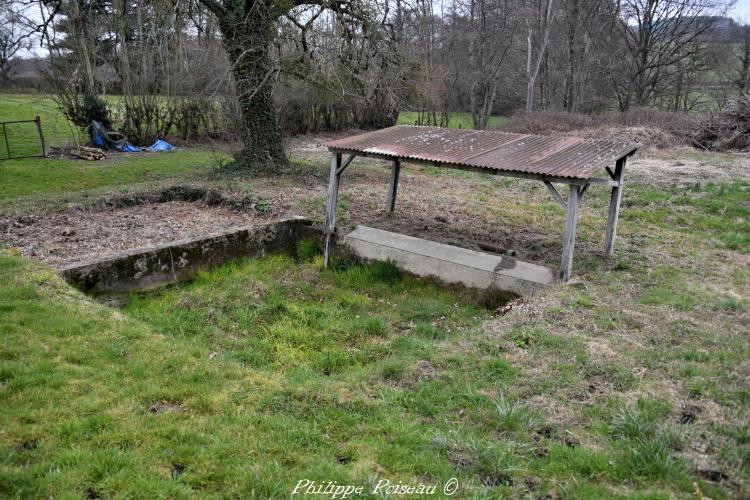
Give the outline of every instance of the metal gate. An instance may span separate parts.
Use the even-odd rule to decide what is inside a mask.
[[[0,150],[4,145],[4,155],[0,156],[0,160],[36,157],[46,157],[46,146],[40,117],[36,116],[33,120],[17,120],[0,122],[0,126],[2,130],[3,141],[0,145]],[[9,126],[25,124],[26,123],[36,124],[36,135],[38,135],[39,145],[41,150],[41,154],[27,154],[35,151],[29,151],[28,142],[23,133],[18,135],[24,143],[20,145],[14,143],[14,149],[10,149],[13,141],[9,140],[9,128],[14,128]],[[17,152],[14,156],[14,150]]]

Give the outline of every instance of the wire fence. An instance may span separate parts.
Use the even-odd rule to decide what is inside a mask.
[[[36,116],[34,120],[22,120],[6,121],[0,122],[0,132],[2,132],[2,138],[0,138],[0,160],[36,157],[46,157],[47,153],[43,131],[40,117]]]

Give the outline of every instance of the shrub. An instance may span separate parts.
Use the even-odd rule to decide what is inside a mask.
[[[118,114],[122,119],[121,130],[130,141],[136,144],[150,144],[158,139],[167,137],[173,126],[175,111],[173,103],[168,99],[153,95],[136,95],[132,96],[124,96],[118,107]]]
[[[187,98],[179,98],[173,102],[174,124],[174,133],[183,140],[196,139],[238,139],[239,135],[231,131],[238,130],[236,111],[227,99]]]
[[[90,124],[93,119],[101,123],[107,129],[111,128],[112,124],[108,105],[105,99],[101,97],[93,95],[84,95],[81,100],[81,108],[82,114],[86,119],[86,125]]]
[[[523,112],[514,114],[507,122],[505,128],[510,131],[519,133],[534,134],[566,133],[593,127],[597,120],[591,115],[587,115],[578,113],[556,112],[543,112],[527,113]]]
[[[64,116],[76,126],[83,129],[87,128],[93,120],[100,122],[105,128],[110,129],[112,126],[112,120],[107,102],[104,98],[94,95],[57,94],[56,98],[57,102]]]
[[[511,117],[504,128],[513,132],[535,134],[572,134],[585,137],[635,140],[649,146],[658,147],[671,147],[679,144],[696,145],[691,136],[701,122],[701,116],[678,112],[668,112],[647,108],[635,108],[624,113],[616,112],[594,115],[560,112],[519,113]]]
[[[600,135],[606,127],[614,127],[613,134],[637,140],[651,146],[662,147],[683,144],[710,151],[741,150],[750,148],[750,96],[743,94],[729,100],[721,112],[709,114],[693,114],[678,112],[668,112],[647,108],[637,108],[624,113],[611,113],[595,117],[589,128]],[[562,132],[580,131],[581,118],[575,115],[565,117],[563,113],[552,114],[544,113],[535,113],[530,116],[512,119],[510,125],[519,129],[525,128]]]

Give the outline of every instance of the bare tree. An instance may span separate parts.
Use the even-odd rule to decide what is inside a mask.
[[[703,44],[715,21],[714,16],[725,12],[729,4],[723,0],[623,0],[620,7],[618,24],[625,50],[622,54],[622,63],[614,80],[621,109],[625,110],[632,106],[645,106],[653,103],[671,84],[666,77],[671,69],[680,62],[694,58],[704,49]]]
[[[611,31],[614,24],[608,9],[609,3],[604,0],[564,0],[562,7],[562,28],[563,34],[560,46],[565,48],[564,54],[561,59],[564,70],[564,84],[562,95],[561,107],[569,112],[577,112],[584,89],[592,85],[592,73],[600,71],[606,59],[606,49],[607,31]],[[599,92],[607,92],[603,89],[598,89]]]
[[[450,57],[452,68],[459,76],[458,80],[466,93],[474,129],[486,129],[502,81],[501,77],[509,52],[513,45],[515,30],[512,13],[512,7],[508,0],[459,0],[454,3],[450,19],[449,46],[453,53]]]
[[[25,49],[29,48],[30,44],[28,38],[29,34],[15,12],[9,8],[9,2],[3,2],[0,6],[0,81],[3,85],[7,85],[14,73],[14,65],[19,54]]]
[[[182,136],[195,136],[197,123],[230,123],[245,145],[237,157],[240,163],[271,164],[285,161],[281,134],[348,127],[375,128],[393,124],[400,110],[418,110],[420,124],[447,125],[452,111],[470,111],[474,129],[486,129],[491,115],[522,109],[562,109],[570,112],[606,110],[616,97],[621,108],[650,105],[670,110],[693,108],[727,88],[706,79],[720,73],[740,90],[750,88],[750,29],[734,47],[736,57],[724,58],[724,69],[715,62],[722,46],[711,41],[712,14],[721,13],[729,0],[451,0],[446,4],[432,0],[96,0],[13,0],[13,5],[25,5],[24,28],[38,34],[50,51],[52,67],[76,100],[83,94],[114,92],[124,94],[116,114],[118,125],[142,140],[179,128]],[[204,118],[200,112],[213,106],[230,108],[239,120]],[[0,36],[0,58],[12,57]],[[0,59],[0,78],[8,79],[7,63]],[[38,5],[41,16],[28,11]]]
[[[527,56],[526,71],[527,81],[526,104],[526,112],[529,113],[533,111],[533,101],[535,84],[547,46],[553,18],[553,0],[547,0],[546,7],[543,7],[539,13],[539,29],[540,33],[536,59],[532,65],[533,39],[533,29],[527,25]]]
[[[750,82],[750,24],[736,26],[735,31],[737,41],[739,41],[739,53],[736,53],[735,57],[732,62],[738,64],[732,73],[732,80],[734,84],[739,92],[747,92]]]

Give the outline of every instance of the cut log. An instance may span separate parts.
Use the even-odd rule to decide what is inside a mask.
[[[104,160],[108,157],[102,150],[95,148],[82,146],[70,150],[71,155],[82,159],[90,161],[95,161]]]

